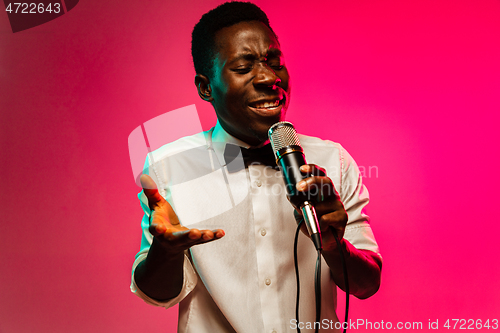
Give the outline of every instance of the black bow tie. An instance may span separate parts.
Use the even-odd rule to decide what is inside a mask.
[[[270,144],[265,145],[259,148],[249,149],[243,148],[233,144],[226,144],[224,152],[224,157],[228,171],[231,173],[241,170],[249,165],[257,164],[261,164],[267,166],[278,169],[276,162],[275,156],[272,148]],[[239,160],[238,157],[240,153],[243,159],[243,165],[241,162],[241,156]]]

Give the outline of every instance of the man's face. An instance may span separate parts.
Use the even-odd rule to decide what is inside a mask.
[[[271,30],[262,23],[257,21],[242,22],[220,30],[216,36],[218,50],[213,69],[214,76],[210,80],[212,103],[222,126],[228,133],[252,145],[257,145],[267,140],[267,131],[274,123],[284,120],[289,101],[289,76],[279,44]]]

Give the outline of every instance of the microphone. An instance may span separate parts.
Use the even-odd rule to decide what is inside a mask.
[[[283,121],[275,124],[269,129],[268,135],[276,158],[276,163],[281,169],[287,192],[287,196],[292,204],[300,208],[309,234],[317,250],[322,250],[322,242],[321,233],[316,213],[313,204],[314,199],[307,193],[301,192],[296,189],[296,184],[301,180],[307,177],[300,172],[300,166],[307,164],[306,160],[295,129],[292,123]]]

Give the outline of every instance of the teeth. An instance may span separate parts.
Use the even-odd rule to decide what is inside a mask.
[[[256,104],[255,105],[256,108],[271,108],[279,106],[280,101],[278,100],[277,100],[273,102],[267,102]]]

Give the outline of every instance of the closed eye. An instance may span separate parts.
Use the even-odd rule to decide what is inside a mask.
[[[236,73],[243,74],[249,73],[252,69],[251,67],[241,67],[243,68],[237,68],[232,70],[236,72]]]

